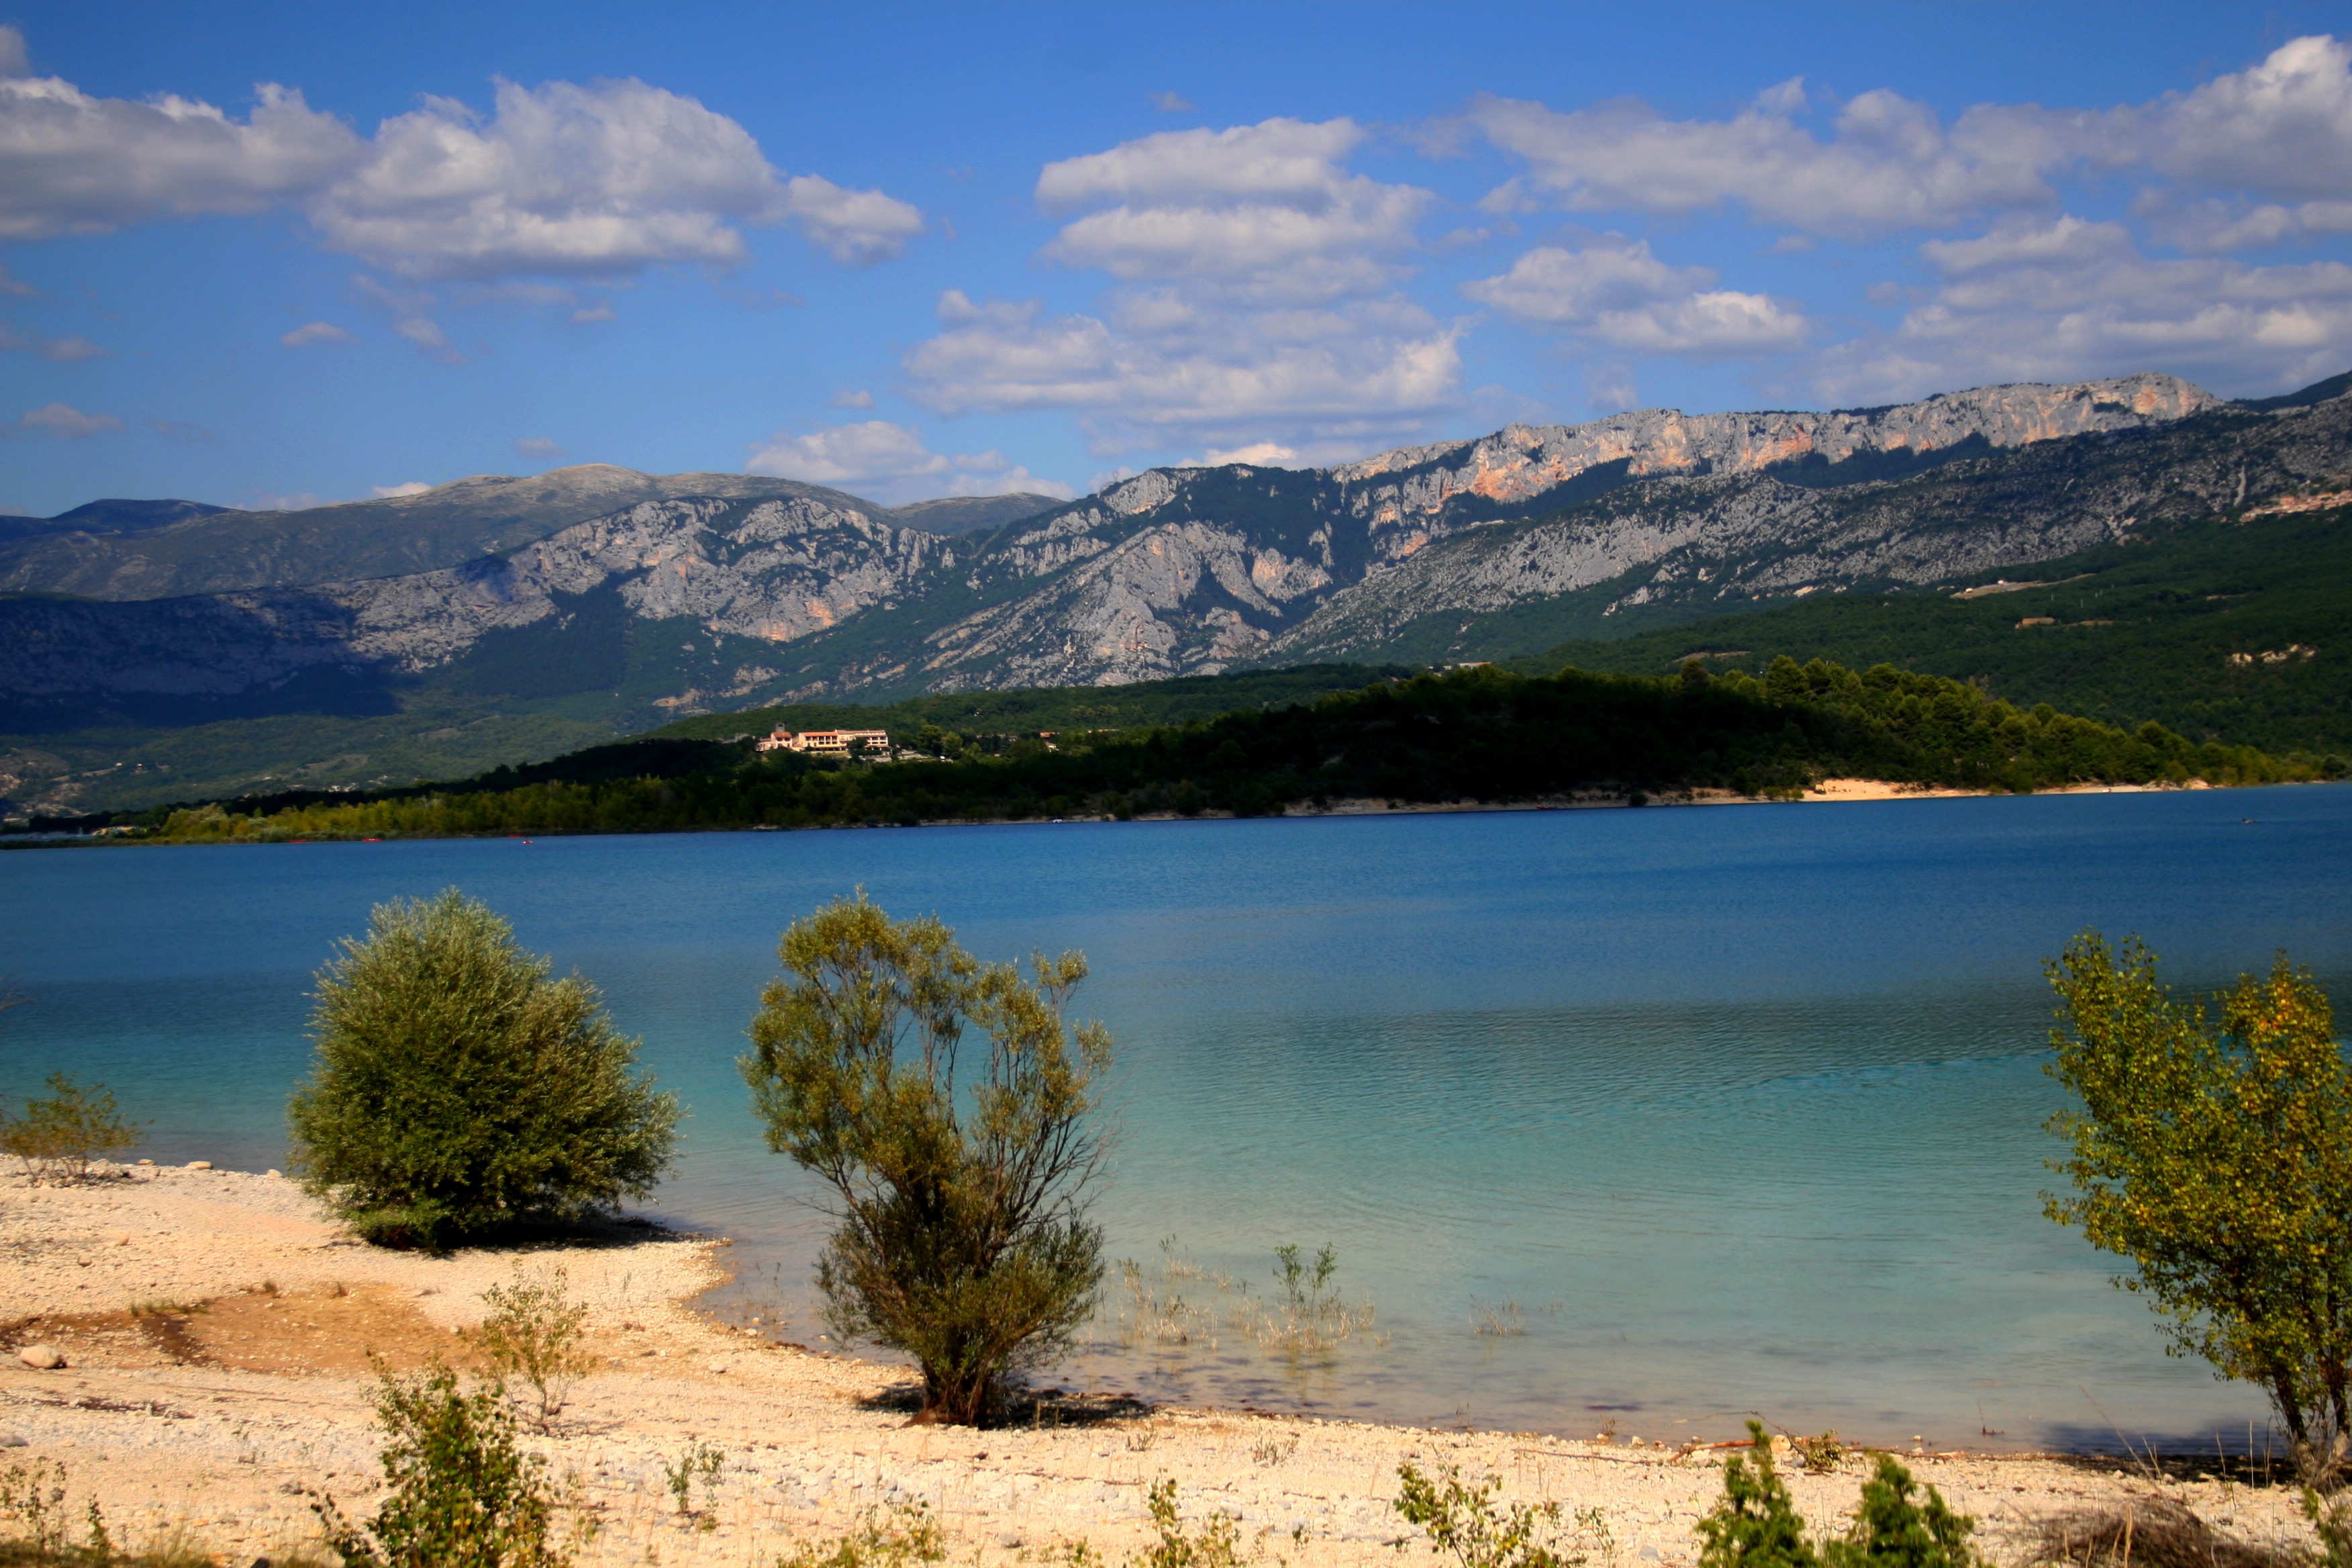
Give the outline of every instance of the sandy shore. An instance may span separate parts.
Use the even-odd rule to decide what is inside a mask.
[[[766,1563],[795,1542],[840,1534],[877,1503],[921,1500],[943,1526],[954,1563],[1040,1563],[1056,1545],[1084,1540],[1116,1563],[1149,1540],[1144,1488],[1172,1477],[1188,1521],[1222,1509],[1268,1563],[1429,1562],[1420,1544],[1400,1555],[1386,1544],[1405,1533],[1390,1507],[1401,1462],[1502,1476],[1507,1496],[1599,1510],[1608,1540],[1586,1532],[1593,1568],[1675,1568],[1696,1559],[1692,1525],[1719,1494],[1721,1453],[1077,1402],[1060,1428],[974,1431],[910,1426],[898,1370],[785,1345],[699,1318],[684,1304],[717,1278],[716,1242],[624,1228],[599,1243],[426,1258],[358,1246],[282,1176],[134,1166],[114,1179],[62,1189],[0,1178],[0,1464],[47,1457],[68,1466],[73,1513],[92,1495],[133,1542],[180,1533],[239,1565],[316,1536],[310,1497],[322,1489],[362,1517],[376,1498],[378,1437],[364,1400],[370,1351],[404,1368],[440,1352],[462,1361],[484,1289],[525,1269],[564,1268],[606,1364],[580,1388],[558,1432],[531,1441],[578,1489],[567,1519],[580,1563]],[[2079,1508],[2168,1495],[2241,1536],[2308,1540],[2287,1489],[2153,1480],[2078,1459],[1941,1455],[1909,1461],[1979,1525],[1997,1560],[2021,1561],[2036,1520]],[[697,1438],[727,1455],[709,1510],[694,1521],[674,1512],[661,1468]],[[1819,1525],[1855,1507],[1862,1467],[1850,1461],[1839,1475],[1793,1477],[1799,1505]],[[37,1371],[17,1352],[37,1343],[63,1352],[65,1366]]]

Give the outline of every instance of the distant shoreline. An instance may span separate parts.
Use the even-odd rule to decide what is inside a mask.
[[[271,840],[166,838],[89,834],[0,835],[0,851],[15,849],[141,847],[299,847],[312,844],[599,837],[760,832],[796,832],[1134,822],[1286,820],[1354,816],[1389,816],[1703,806],[1880,803],[1941,799],[2098,795],[2152,795],[2281,787],[2326,780],[2290,780],[2221,785],[2198,778],[2179,784],[2082,784],[2027,792],[1921,785],[1857,778],[1822,779],[1796,797],[1740,795],[1729,790],[1706,789],[1666,792],[1591,791],[1500,802],[1417,802],[1354,796],[1321,805],[1297,802],[1256,818],[1208,807],[1190,816],[1172,812],[1139,813],[1125,818],[1097,813],[1057,817],[931,818],[910,824],[875,821],[790,826],[774,824],[511,833],[318,837]]]

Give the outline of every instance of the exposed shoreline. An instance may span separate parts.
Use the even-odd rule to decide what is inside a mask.
[[[134,1543],[182,1530],[212,1551],[266,1554],[315,1536],[305,1488],[332,1492],[350,1512],[370,1511],[377,1441],[363,1398],[369,1348],[404,1368],[436,1352],[462,1355],[485,1289],[524,1268],[564,1268],[606,1366],[583,1384],[560,1431],[531,1440],[561,1473],[575,1472],[597,1537],[575,1552],[583,1563],[738,1563],[845,1530],[877,1501],[922,1500],[944,1528],[953,1559],[995,1565],[1082,1538],[1115,1562],[1147,1542],[1143,1489],[1171,1476],[1188,1522],[1219,1508],[1241,1516],[1244,1539],[1293,1563],[1392,1563],[1403,1528],[1389,1507],[1400,1462],[1502,1476],[1507,1497],[1602,1510],[1621,1563],[1677,1568],[1696,1560],[1691,1526],[1720,1493],[1720,1451],[1413,1427],[1074,1398],[1055,1406],[1063,1426],[975,1432],[908,1424],[903,1371],[729,1329],[691,1306],[719,1277],[717,1239],[623,1227],[587,1241],[425,1258],[360,1246],[282,1176],[147,1166],[85,1186],[34,1188],[19,1175],[0,1176],[0,1440],[10,1462],[52,1458],[69,1467],[69,1510],[93,1494]],[[2279,1542],[2308,1539],[2289,1489],[2127,1476],[2106,1458],[1953,1453],[1906,1460],[1979,1524],[1998,1560],[2018,1561],[2037,1518],[2064,1510],[2172,1496],[2237,1535]],[[693,1437],[729,1454],[707,1531],[676,1518],[660,1470]],[[1791,1477],[1800,1507],[1830,1528],[1857,1500],[1862,1466],[1850,1460],[1836,1475]],[[36,1371],[16,1353],[37,1341],[64,1352],[65,1367]],[[181,1310],[126,1310],[142,1300]]]

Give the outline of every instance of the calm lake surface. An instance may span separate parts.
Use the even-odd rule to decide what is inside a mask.
[[[733,1065],[783,924],[859,883],[894,914],[937,910],[984,958],[1080,946],[1095,966],[1078,1006],[1115,1030],[1121,1142],[1100,1215],[1146,1290],[1186,1302],[1189,1343],[1137,1337],[1129,1291],[1114,1269],[1098,1334],[1064,1380],[1163,1396],[1576,1434],[1729,1434],[1750,1409],[1790,1427],[1948,1445],[2245,1440],[2261,1397],[2166,1355],[2144,1305],[2111,1287],[2102,1258],[2040,1214],[2055,1089],[2041,1071],[2051,1005],[2038,965],[2084,926],[2146,936],[2176,982],[2210,987],[2286,948],[2337,991],[2352,973],[2352,786],[1754,807],[280,847],[87,849],[0,854],[0,965],[32,999],[0,1032],[0,1093],[21,1094],[54,1066],[106,1080],[153,1130],[147,1154],[259,1168],[283,1163],[283,1097],[305,1068],[309,975],[377,900],[459,886],[506,913],[525,942],[594,979],[650,1065],[690,1106],[683,1161],[653,1210],[735,1237],[738,1277],[715,1307],[814,1344],[806,1267],[822,1229],[803,1181],[762,1148]],[[1229,1315],[1268,1290],[1275,1246],[1336,1246],[1344,1294],[1377,1307],[1375,1331],[1305,1366],[1261,1351]]]

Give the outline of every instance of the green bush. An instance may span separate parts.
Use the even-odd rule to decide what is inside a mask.
[[[552,981],[550,962],[521,950],[503,919],[453,888],[431,901],[398,900],[374,909],[365,941],[346,940],[318,976],[314,1072],[289,1102],[294,1170],[373,1243],[437,1249],[516,1224],[574,1222],[649,1192],[672,1156],[677,1111],[674,1096],[654,1091],[650,1076],[633,1072],[635,1043],[614,1031],[592,986],[577,975]]]
[[[1845,1537],[1813,1541],[1772,1460],[1769,1441],[1760,1422],[1750,1420],[1752,1473],[1746,1459],[1735,1453],[1726,1464],[1724,1498],[1696,1528],[1702,1543],[1700,1568],[1979,1568],[1979,1559],[1969,1540],[1974,1521],[1951,1511],[1934,1487],[1927,1488],[1924,1503],[1913,1500],[1917,1485],[1909,1471],[1890,1455],[1877,1455],[1874,1474],[1863,1489],[1861,1511]]]
[[[766,1124],[769,1146],[818,1174],[835,1192],[840,1224],[822,1258],[818,1278],[835,1331],[909,1352],[921,1370],[928,1418],[975,1425],[998,1412],[1009,1374],[1058,1357],[1091,1310],[1101,1274],[1100,1233],[1086,1217],[1103,1146],[1086,1126],[1111,1042],[1100,1025],[1067,1027],[1063,1010],[1087,969],[1079,953],[1034,960],[1033,983],[1010,964],[981,965],[935,917],[895,923],[859,891],[793,925],[781,942],[785,974],[766,989],[741,1067]],[[985,1052],[967,1048],[968,1029],[986,1036]]]
[[[1927,1488],[1924,1504],[1912,1501],[1916,1484],[1909,1470],[1890,1455],[1879,1454],[1874,1475],[1863,1488],[1861,1512],[1851,1537],[1826,1546],[1822,1556],[1831,1568],[1975,1568],[1979,1557],[1969,1540],[1974,1521],[1951,1511],[1934,1487]]]
[[[1177,1510],[1177,1484],[1172,1478],[1162,1477],[1148,1488],[1147,1509],[1158,1539],[1138,1560],[1143,1568],[1238,1568],[1243,1561],[1237,1517],[1222,1510],[1212,1512],[1197,1534],[1188,1536],[1182,1529]]]
[[[488,1287],[483,1297],[489,1310],[477,1335],[485,1359],[498,1376],[517,1378],[531,1391],[532,1415],[541,1431],[550,1431],[577,1382],[596,1369],[598,1358],[585,1349],[587,1307],[568,1298],[568,1273],[559,1267],[536,1279],[519,1272],[511,1284]]]
[[[1512,1504],[1507,1512],[1498,1512],[1494,1500],[1502,1482],[1494,1475],[1474,1487],[1464,1483],[1457,1466],[1444,1466],[1435,1477],[1426,1476],[1407,1463],[1399,1467],[1401,1491],[1391,1505],[1406,1522],[1419,1527],[1428,1537],[1433,1550],[1450,1553],[1465,1568],[1568,1568],[1583,1561],[1583,1554],[1564,1552],[1553,1542],[1562,1510],[1556,1501]]]
[[[416,1378],[404,1380],[384,1372],[373,1398],[379,1421],[389,1439],[381,1458],[388,1496],[363,1529],[348,1521],[330,1496],[315,1505],[329,1545],[350,1568],[562,1568],[568,1560],[548,1542],[555,1501],[544,1458],[517,1449],[515,1420],[495,1379],[463,1394],[455,1371],[438,1363]]]
[[[28,1174],[52,1181],[86,1180],[90,1162],[114,1151],[135,1146],[141,1140],[138,1127],[121,1117],[114,1096],[100,1083],[85,1089],[69,1074],[51,1073],[47,1079],[50,1098],[27,1100],[24,1117],[12,1119],[0,1110],[0,1151],[21,1159]]]
[[[1822,1557],[1805,1534],[1804,1522],[1775,1468],[1769,1439],[1760,1422],[1748,1420],[1754,1470],[1736,1452],[1726,1461],[1724,1498],[1695,1528],[1702,1544],[1698,1568],[1815,1568]]]
[[[2071,1141],[2070,1158],[2051,1163],[2073,1180],[2076,1196],[2045,1195],[2046,1213],[2131,1263],[2116,1283],[2146,1296],[2163,1320],[2173,1353],[2205,1357],[2223,1376],[2256,1383],[2273,1399],[2306,1479],[2325,1485],[2341,1471],[2352,1413],[2352,1079],[2336,1036],[2328,997],[2312,975],[2279,959],[2267,977],[2246,976],[2209,1004],[2174,997],[2158,978],[2156,956],[2134,941],[2114,953],[2095,932],[2084,932],[2047,970],[2063,1005],[2049,1071],[2076,1095],[2079,1107],[2052,1118],[2051,1130]]]

